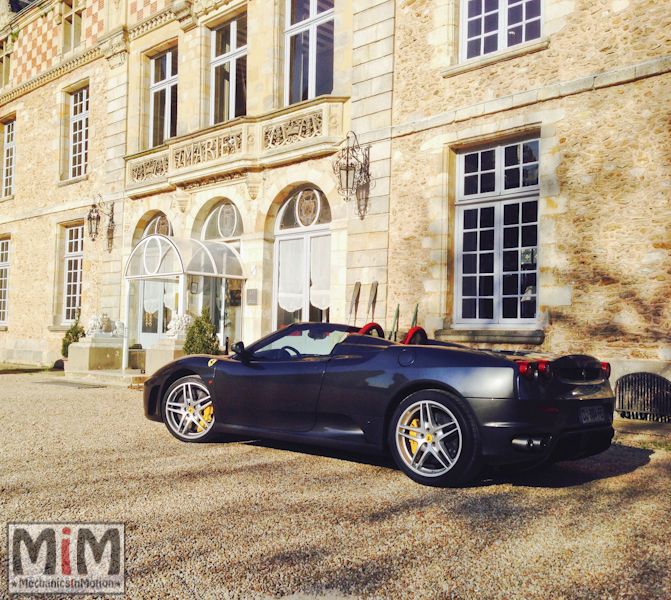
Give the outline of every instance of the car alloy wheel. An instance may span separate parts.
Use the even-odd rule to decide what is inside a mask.
[[[397,409],[392,419],[389,434],[389,445],[397,465],[412,479],[425,485],[438,486],[456,485],[473,476],[479,467],[480,444],[477,426],[473,418],[456,397],[437,390],[428,390],[414,393],[403,401]]]
[[[164,397],[163,408],[163,419],[169,431],[179,440],[188,442],[197,441],[209,441],[214,435],[214,426],[215,422],[213,402],[209,391],[200,378],[195,376],[188,376],[180,379],[171,385]]]

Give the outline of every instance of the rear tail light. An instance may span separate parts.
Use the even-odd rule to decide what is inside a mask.
[[[552,377],[552,366],[551,361],[547,360],[538,360],[538,371],[544,378],[549,379]]]
[[[603,372],[606,379],[610,378],[611,372],[611,367],[610,363],[606,362],[602,362],[601,364],[601,368]]]
[[[534,377],[535,371],[537,367],[537,363],[530,361],[523,360],[515,361],[518,366],[520,374],[527,380],[532,380]]]

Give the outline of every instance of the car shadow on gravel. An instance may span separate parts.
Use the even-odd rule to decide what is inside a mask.
[[[529,469],[513,472],[486,466],[482,470],[475,478],[461,486],[467,488],[497,485],[509,485],[525,487],[554,488],[565,488],[616,477],[630,473],[648,464],[654,451],[614,444],[610,449],[601,454],[580,460],[560,462],[550,467]],[[250,445],[297,453],[330,458],[395,470],[399,470],[390,456],[379,456],[288,442],[269,440],[254,440],[248,439],[243,442]]]

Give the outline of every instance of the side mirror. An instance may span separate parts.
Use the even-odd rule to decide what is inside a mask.
[[[231,345],[231,349],[235,354],[242,355],[245,353],[245,348],[244,343],[241,341]]]

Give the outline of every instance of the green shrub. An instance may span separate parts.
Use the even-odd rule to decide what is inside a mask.
[[[211,321],[209,310],[204,307],[200,317],[197,317],[188,329],[183,349],[184,354],[210,354],[215,355],[219,353],[219,341],[216,335],[216,330]]]
[[[79,316],[78,314],[74,322],[66,332],[62,341],[62,356],[66,359],[68,356],[70,344],[78,342],[80,338],[85,337],[85,330],[79,323]]]

